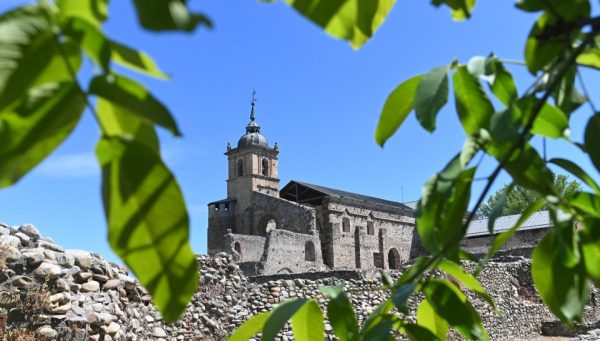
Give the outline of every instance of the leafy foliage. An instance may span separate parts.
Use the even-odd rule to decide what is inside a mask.
[[[481,205],[478,212],[479,216],[484,217],[490,217],[495,207],[500,209],[499,215],[510,215],[523,213],[527,207],[536,201],[543,198],[541,194],[535,191],[519,185],[513,186],[507,184],[493,194],[488,197],[487,202]],[[560,174],[555,176],[554,181],[554,186],[558,193],[562,197],[570,197],[583,190],[581,184],[575,180],[569,180],[568,176]],[[548,204],[540,208],[541,210],[548,209]],[[503,204],[499,205],[502,200]]]
[[[346,40],[355,48],[359,48],[368,41],[383,22],[394,5],[397,0],[380,0],[378,1],[366,0],[286,0],[284,1],[291,6],[302,15],[311,21],[324,29],[327,33],[336,38]],[[276,0],[260,0],[267,2],[273,2]]]
[[[177,136],[181,134],[169,110],[142,85],[114,72],[111,65],[115,63],[147,75],[163,79],[168,78],[150,56],[106,37],[102,31],[102,26],[109,16],[109,0],[44,0],[12,10],[0,14],[0,141],[0,187],[10,186],[18,181],[58,147],[76,127],[86,107],[100,125],[101,135],[97,150],[98,158],[103,170],[103,194],[105,211],[109,228],[109,241],[114,251],[123,259],[149,291],[166,321],[176,321],[195,291],[198,280],[195,257],[189,243],[189,222],[184,201],[175,179],[161,159],[155,126],[162,126]],[[210,21],[201,14],[192,14],[183,0],[157,1],[136,2],[140,19],[144,27],[154,30],[192,30],[199,24],[210,25]],[[98,66],[86,87],[81,84],[87,80],[79,74],[80,65],[86,58]],[[90,105],[95,98],[97,107]]]
[[[378,306],[361,329],[357,324],[351,304],[340,288],[323,289],[329,295],[328,316],[336,335],[342,340],[363,340],[366,331],[381,330],[387,340],[393,330],[406,334],[412,340],[444,340],[451,327],[468,339],[483,340],[488,338],[478,315],[463,292],[447,280],[432,278],[432,271],[440,269],[493,306],[494,302],[477,281],[476,275],[530,216],[541,209],[548,209],[554,225],[533,252],[532,277],[542,300],[555,315],[568,326],[580,321],[589,293],[588,279],[600,284],[600,274],[596,265],[600,259],[600,188],[594,178],[571,160],[560,158],[547,161],[530,142],[535,138],[550,138],[579,146],[581,151],[589,156],[596,169],[600,170],[600,120],[584,87],[582,95],[575,83],[580,65],[600,69],[600,61],[597,43],[600,39],[600,17],[591,17],[590,0],[567,2],[559,0],[524,0],[517,3],[518,10],[540,13],[527,38],[523,64],[537,78],[525,92],[520,92],[504,61],[492,54],[487,57],[476,56],[464,64],[456,61],[401,82],[386,99],[375,134],[375,141],[382,146],[397,130],[412,111],[425,131],[432,132],[436,129],[436,116],[445,105],[450,91],[454,94],[457,115],[466,135],[466,143],[443,169],[426,182],[416,210],[417,228],[422,244],[431,255],[419,259],[394,283],[384,277],[385,289],[390,290],[390,299]],[[514,226],[495,237],[486,256],[480,260],[474,275],[464,272],[458,261],[465,258],[472,259],[459,245],[469,223],[478,213],[489,218],[489,230],[493,233],[494,220],[501,215],[523,213]],[[475,207],[467,212],[474,177],[480,170],[472,161],[477,154],[489,155],[499,163],[488,176],[486,185],[475,200]],[[569,116],[588,100],[592,108],[583,143],[571,141],[569,135]],[[432,5],[449,7],[454,20],[469,19],[476,1],[462,0],[433,0]],[[391,311],[392,304],[399,312],[407,313],[407,302],[417,294],[424,296],[417,309],[417,324],[408,323]],[[511,182],[484,201],[498,176],[504,169],[513,178]],[[550,164],[559,167],[583,181],[593,192],[584,192],[580,183],[562,175],[555,175],[549,168]],[[318,1],[313,1],[309,17],[318,16]]]
[[[469,256],[459,244],[477,210],[486,210],[491,220],[517,206],[524,213],[512,228],[495,237],[486,257],[479,262],[478,272],[531,214],[543,207],[549,210],[554,226],[533,253],[532,275],[539,294],[550,310],[568,326],[579,321],[588,298],[588,279],[600,284],[600,273],[595,265],[600,261],[600,189],[593,177],[569,159],[544,160],[530,141],[535,138],[552,138],[564,143],[574,143],[600,169],[599,133],[600,121],[585,87],[578,88],[575,83],[580,66],[599,69],[600,18],[591,16],[590,0],[523,0],[516,3],[519,10],[539,14],[524,44],[524,64],[536,79],[525,92],[519,92],[504,61],[492,54],[487,57],[476,56],[463,65],[457,60],[401,83],[387,98],[375,135],[380,146],[390,139],[412,111],[427,132],[436,130],[436,117],[453,92],[457,115],[466,135],[464,147],[454,155],[445,167],[425,184],[417,212],[418,234],[430,255],[417,260],[396,282],[386,281],[383,290],[389,290],[391,298],[379,306],[359,327],[351,302],[342,288],[323,288],[328,297],[327,316],[339,340],[388,340],[392,332],[404,333],[413,340],[445,340],[450,327],[469,339],[488,340],[481,320],[464,293],[451,282],[430,276],[440,269],[493,305],[491,300],[474,276],[461,270],[458,260]],[[157,125],[180,137],[181,133],[169,110],[141,84],[116,73],[112,68],[115,63],[160,80],[169,78],[148,55],[106,37],[101,28],[109,16],[109,0],[40,0],[36,4],[24,6],[0,14],[0,165],[0,188],[16,183],[61,144],[77,124],[86,106],[99,122],[101,134],[96,153],[102,169],[102,192],[111,245],[148,289],[167,322],[176,320],[195,291],[198,278],[194,256],[189,243],[189,224],[185,204],[177,182],[161,158],[156,129]],[[396,2],[392,0],[285,0],[295,10],[336,38],[347,40],[356,49],[375,34]],[[298,298],[281,304],[273,310],[250,318],[229,339],[241,341],[261,332],[264,340],[271,340],[289,320],[298,340],[323,340],[323,314],[316,301]],[[140,25],[151,31],[194,31],[198,26],[212,27],[208,17],[190,10],[186,0],[134,0]],[[475,176],[480,171],[472,160],[477,154],[487,154],[498,162],[470,212],[466,212]],[[569,140],[569,117],[587,100],[592,108],[582,143]],[[453,20],[469,19],[474,9],[475,0],[433,0],[432,5],[449,7]],[[423,298],[417,312],[417,324],[409,323],[394,313],[393,308],[405,313],[408,301],[419,293]],[[514,182],[483,205],[484,200],[502,169],[511,176]],[[594,192],[587,192],[551,172],[548,164],[559,166],[585,183]],[[78,71],[84,58],[95,64],[94,75],[87,80]]]

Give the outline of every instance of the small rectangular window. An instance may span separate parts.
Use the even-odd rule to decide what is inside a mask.
[[[370,222],[367,222],[367,231],[368,235],[374,235],[374,223],[372,221],[368,221]]]
[[[342,224],[343,232],[350,232],[350,222],[349,218],[345,217],[342,220]]]

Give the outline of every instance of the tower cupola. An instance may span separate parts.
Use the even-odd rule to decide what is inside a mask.
[[[256,100],[253,92],[253,97],[251,102],[251,106],[250,121],[246,127],[246,132],[238,141],[238,148],[243,147],[249,145],[256,145],[261,146],[268,147],[268,142],[266,138],[260,132],[260,126],[255,120],[255,106]]]

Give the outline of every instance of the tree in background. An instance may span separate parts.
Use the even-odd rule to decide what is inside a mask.
[[[481,205],[478,212],[478,216],[485,218],[490,217],[494,208],[498,206],[502,208],[500,216],[518,214],[522,213],[532,204],[538,200],[542,199],[540,194],[523,186],[517,185],[507,184],[488,197],[487,202]],[[560,195],[565,198],[570,197],[582,191],[583,189],[580,182],[573,180],[569,181],[569,177],[561,174],[555,176],[554,181],[554,185]],[[549,207],[545,205],[539,210],[545,210]]]

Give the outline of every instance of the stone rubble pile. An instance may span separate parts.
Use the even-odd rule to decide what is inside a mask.
[[[378,279],[341,279],[324,276],[313,280],[295,276],[268,276],[260,280],[250,279],[243,274],[231,255],[219,254],[214,257],[199,255],[197,258],[201,275],[201,285],[179,322],[169,325],[164,323],[160,315],[151,305],[151,298],[123,266],[108,262],[99,255],[80,250],[65,250],[48,238],[42,237],[33,225],[10,226],[0,223],[0,306],[8,310],[8,328],[12,330],[23,328],[34,331],[36,340],[158,340],[223,340],[252,315],[270,310],[283,300],[296,297],[316,298],[324,311],[326,302],[318,287],[341,285],[350,292],[349,297],[354,305],[359,323],[363,322],[376,306],[387,299],[387,292],[373,290],[381,284]],[[600,330],[594,329],[596,321],[600,321],[600,303],[595,289],[586,312],[586,321],[576,334],[562,327],[541,303],[532,285],[528,259],[516,258],[490,264],[478,277],[495,301],[500,312],[499,317],[488,304],[469,293],[471,301],[482,316],[485,327],[493,340],[523,340],[538,339],[544,330],[546,335],[566,336],[582,340],[600,340]],[[37,291],[46,299],[36,305],[35,317],[24,301],[35,298]],[[292,330],[286,329],[281,334],[280,340],[293,340]],[[410,303],[412,313],[408,318],[413,319],[417,301]],[[326,323],[327,339],[332,340],[330,324]]]

